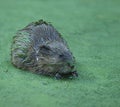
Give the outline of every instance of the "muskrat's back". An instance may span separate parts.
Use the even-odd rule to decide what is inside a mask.
[[[67,44],[65,40],[64,40],[59,32],[50,24],[42,20],[41,20],[37,22],[34,22],[30,24],[21,30],[19,30],[13,40],[12,49],[12,62],[16,67],[34,72],[39,74],[50,75],[54,75],[58,77],[61,77],[65,75],[78,74],[73,70],[75,70],[74,65],[75,61],[73,56],[69,49]]]

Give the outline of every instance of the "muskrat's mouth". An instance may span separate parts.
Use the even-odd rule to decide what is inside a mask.
[[[53,74],[54,75],[56,79],[67,78],[71,78],[78,77],[78,75],[74,65],[73,64],[65,63],[63,64],[50,64],[44,65],[44,70],[47,71],[48,71],[48,73],[52,75]]]
[[[68,63],[64,64],[61,64],[59,67],[59,72],[63,74],[67,74],[71,72],[75,71],[74,65],[72,65]]]
[[[74,78],[78,77],[78,75],[77,71],[71,71],[73,72],[65,73],[58,73],[55,75],[56,79],[69,78]]]

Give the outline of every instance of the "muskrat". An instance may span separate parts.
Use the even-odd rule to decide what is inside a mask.
[[[39,21],[31,23],[24,28],[20,30],[15,34],[17,35],[13,37],[13,40],[11,52],[11,58],[12,64],[18,68],[34,72],[34,73],[41,74],[45,75],[52,76],[56,77],[57,79],[67,77],[77,77],[78,75],[76,71],[75,64],[75,59],[70,50],[66,42],[61,35],[52,25],[52,24],[46,22],[42,20],[39,20]]]

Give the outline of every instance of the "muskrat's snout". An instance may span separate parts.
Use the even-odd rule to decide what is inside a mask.
[[[63,53],[59,55],[59,60],[61,63],[60,69],[59,73],[64,74],[70,74],[68,73],[72,72],[76,70],[75,67],[75,60],[71,53],[69,52],[63,52]]]
[[[61,61],[65,63],[70,63],[70,64],[74,62],[73,56],[68,52],[65,52],[59,55],[60,62]]]
[[[74,64],[75,62],[73,56],[69,53],[65,53],[59,56],[62,62],[66,64],[68,65],[66,66],[68,66],[72,69],[74,69]]]
[[[72,60],[72,56],[67,52],[63,52],[65,53],[59,55],[59,58],[64,61],[67,61]]]

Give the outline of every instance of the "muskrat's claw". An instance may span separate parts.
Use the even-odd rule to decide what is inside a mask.
[[[72,73],[73,78],[74,77],[78,77],[78,73],[75,71],[73,72]]]
[[[58,80],[62,78],[62,76],[58,73],[56,73],[55,78]]]

